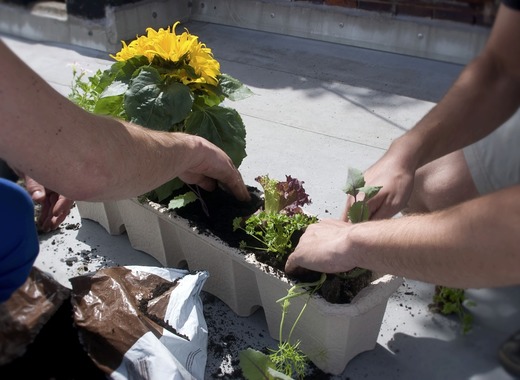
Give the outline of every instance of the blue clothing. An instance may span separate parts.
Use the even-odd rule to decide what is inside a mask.
[[[12,181],[0,178],[0,302],[4,302],[25,282],[29,275],[39,251],[39,244],[38,235],[34,219],[34,204],[27,191]]]

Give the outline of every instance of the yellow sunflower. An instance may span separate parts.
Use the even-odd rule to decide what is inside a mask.
[[[145,56],[150,63],[157,57],[161,58],[166,64],[169,62],[174,63],[176,68],[171,70],[167,75],[176,78],[184,84],[208,84],[216,86],[218,82],[217,78],[220,74],[220,65],[218,61],[214,59],[211,49],[199,41],[197,36],[190,34],[186,28],[182,34],[178,35],[175,33],[175,29],[179,22],[176,22],[171,30],[170,27],[166,29],[161,28],[157,31],[151,28],[147,28],[147,35],[138,37],[127,45],[123,40],[123,48],[115,56],[111,55],[111,57],[118,61],[125,61],[133,57],[140,56]],[[184,65],[190,66],[191,70],[185,70]],[[195,78],[193,75],[190,71],[195,72]]]

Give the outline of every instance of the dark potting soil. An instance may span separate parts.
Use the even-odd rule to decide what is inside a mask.
[[[178,215],[188,220],[201,233],[207,234],[210,232],[232,247],[238,248],[242,240],[249,246],[259,245],[256,240],[241,230],[233,231],[233,220],[238,217],[246,217],[254,213],[263,207],[263,199],[258,188],[247,186],[252,199],[248,202],[240,202],[232,195],[220,188],[210,192],[201,190],[201,198],[203,202],[198,200],[176,210]],[[359,291],[369,285],[373,279],[370,270],[356,277],[345,279],[333,274],[327,275],[327,279],[318,292],[328,303],[341,304],[349,303]],[[285,265],[285,261],[277,262],[266,251],[252,251],[259,262],[266,264],[283,272]],[[322,273],[307,271],[292,279],[302,282],[314,282],[320,278]],[[293,247],[296,246],[301,235],[293,234]]]
[[[258,189],[254,187],[248,186],[248,190],[252,200],[245,202],[240,202],[232,195],[219,187],[215,190],[210,192],[200,189],[202,201],[198,200],[176,210],[178,215],[190,221],[191,225],[197,228],[200,233],[206,233],[210,232],[217,236],[232,247],[238,248],[241,241],[249,239],[249,236],[242,231],[233,231],[233,220],[237,217],[245,217],[253,214],[263,206],[263,200]]]

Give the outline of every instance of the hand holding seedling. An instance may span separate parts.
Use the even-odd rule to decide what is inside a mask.
[[[347,238],[351,229],[356,225],[335,219],[323,219],[316,223],[308,226],[305,233],[301,237],[299,243],[292,254],[288,257],[285,268],[286,274],[297,276],[307,270],[305,269],[323,273],[332,273],[345,272],[356,267],[356,263],[352,262],[353,255],[343,253],[349,251],[349,239]]]
[[[369,219],[370,214],[367,202],[375,196],[381,188],[380,186],[365,186],[365,181],[362,172],[356,169],[350,168],[348,174],[347,184],[344,190],[354,201],[348,211],[348,220],[352,223],[345,223],[345,221],[332,219],[324,219],[314,224],[308,226],[293,253],[289,256],[285,268],[286,273],[296,275],[304,268],[324,273],[340,273],[344,274],[357,266],[354,261],[356,253],[351,251],[351,242],[348,237],[355,224]],[[345,256],[344,252],[352,253]]]
[[[388,151],[379,161],[364,172],[364,181],[368,184],[376,184],[380,185],[380,191],[366,202],[370,211],[369,219],[374,220],[389,218],[393,216],[405,208],[411,195],[414,183],[415,168],[411,168],[408,162],[402,158],[406,156],[400,152]],[[346,206],[342,216],[345,221],[349,220],[348,213],[354,200],[350,193],[347,197]]]
[[[372,198],[376,196],[381,189],[381,186],[367,186],[362,172],[357,169],[349,168],[348,175],[347,184],[343,191],[353,200],[350,203],[345,220],[355,223],[366,221],[370,218],[370,211],[368,203]]]

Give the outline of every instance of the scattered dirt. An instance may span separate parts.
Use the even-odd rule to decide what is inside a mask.
[[[276,342],[268,336],[248,329],[247,324],[243,324],[240,319],[231,317],[232,311],[226,307],[222,307],[222,302],[216,297],[206,292],[202,292],[201,297],[203,301],[205,318],[208,326],[208,366],[206,370],[206,379],[245,379],[239,364],[239,353],[249,347],[267,354],[269,349],[277,349]],[[332,379],[331,375],[326,374],[315,366],[312,362],[309,361],[305,380],[321,380]],[[210,366],[214,363],[220,363],[220,367]],[[254,315],[248,318],[256,318]],[[261,309],[257,312],[261,313]]]
[[[154,314],[150,313],[148,308],[149,302],[161,296],[167,292],[177,284],[177,281],[173,282],[164,282],[158,285],[152,292],[149,298],[144,298],[140,300],[138,307],[140,312],[158,325],[169,331],[173,334],[180,336],[189,341],[189,337],[185,335],[179,333],[174,327],[169,324],[162,318]]]

